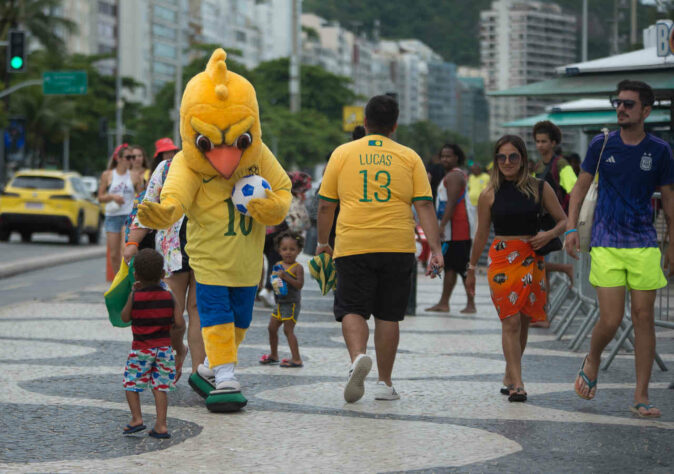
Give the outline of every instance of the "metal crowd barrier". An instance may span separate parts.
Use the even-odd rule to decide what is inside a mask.
[[[591,256],[584,253],[580,255],[580,260],[576,261],[568,256],[565,251],[551,253],[547,261],[557,263],[571,263],[574,267],[574,283],[571,287],[566,277],[557,272],[549,274],[550,292],[548,296],[548,318],[558,340],[562,339],[572,328],[576,330],[569,343],[569,349],[576,353],[590,334],[599,317],[599,307],[595,290],[589,282]],[[634,350],[633,325],[631,318],[630,291],[626,292],[625,314],[610,350],[602,365],[602,370],[607,370],[620,350],[624,348],[630,352]],[[674,281],[668,278],[668,285],[657,292],[655,306],[655,327],[674,328]],[[653,197],[654,221],[663,258],[669,241],[665,216],[660,204],[660,193],[655,193]],[[666,371],[667,367],[656,351],[655,360],[661,370]]]

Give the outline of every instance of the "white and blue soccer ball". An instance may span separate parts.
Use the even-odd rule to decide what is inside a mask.
[[[232,190],[231,199],[236,209],[242,214],[246,216],[250,216],[247,207],[249,200],[256,198],[265,198],[266,194],[265,189],[271,189],[270,185],[265,179],[258,175],[248,175],[236,182]]]

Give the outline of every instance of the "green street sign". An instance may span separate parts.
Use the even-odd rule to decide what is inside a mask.
[[[49,71],[43,73],[43,93],[46,95],[82,95],[87,93],[87,71]]]

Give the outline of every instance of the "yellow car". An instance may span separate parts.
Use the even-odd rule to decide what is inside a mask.
[[[53,232],[68,236],[71,244],[79,245],[82,234],[87,234],[90,243],[95,244],[99,242],[100,232],[103,219],[100,206],[85,188],[78,173],[53,170],[23,170],[17,172],[0,196],[0,241],[8,241],[11,233],[15,231],[20,233],[23,242],[29,242],[33,232]]]

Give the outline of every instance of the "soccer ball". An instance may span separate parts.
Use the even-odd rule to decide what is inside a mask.
[[[263,177],[256,175],[248,175],[236,182],[232,190],[231,199],[236,209],[242,214],[246,216],[251,216],[248,212],[247,205],[250,200],[254,198],[265,198],[266,194],[265,189],[271,189],[270,185]]]

